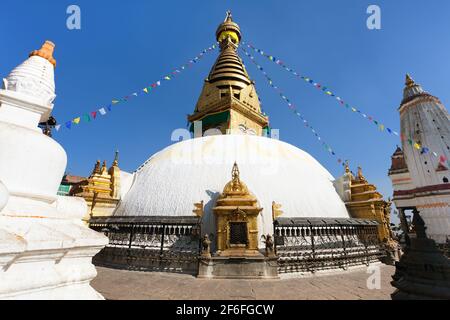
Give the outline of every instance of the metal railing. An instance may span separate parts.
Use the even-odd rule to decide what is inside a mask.
[[[90,226],[94,230],[102,232],[110,239],[108,245],[97,254],[93,260],[94,264],[99,265],[137,270],[189,273],[196,273],[198,269],[198,257],[200,245],[200,225],[197,217],[183,217],[147,216],[145,217],[110,217],[106,218],[100,217],[91,219]]]
[[[346,269],[351,265],[368,264],[381,258],[384,253],[378,239],[377,228],[378,224],[376,221],[360,219],[331,219],[309,218],[279,218],[274,221],[275,250],[278,257],[278,273],[313,272],[320,270],[341,268]]]

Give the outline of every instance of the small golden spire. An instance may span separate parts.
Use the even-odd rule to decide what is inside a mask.
[[[235,179],[239,179],[239,175],[240,175],[239,169],[237,163],[235,162],[232,169],[232,178]]]
[[[361,166],[358,166],[358,168],[357,177],[359,181],[366,181],[365,177],[363,175]]]
[[[56,67],[56,61],[53,57],[53,54],[55,45],[53,42],[46,40],[45,42],[39,50],[35,50],[30,53],[28,57],[35,56],[39,56],[47,60],[55,67]]]
[[[119,151],[117,150],[116,149],[115,156],[113,163],[113,166],[118,166],[118,159]]]
[[[106,173],[107,171],[106,160],[104,160],[103,163],[101,170],[101,174]]]
[[[345,173],[350,173],[349,163],[347,159],[345,162]]]
[[[92,174],[101,173],[100,166],[100,160],[97,160],[93,170]]]
[[[411,77],[408,73],[406,75],[405,86],[409,88],[413,87],[415,84],[414,80]]]
[[[232,190],[234,191],[241,190],[240,174],[238,166],[236,162],[235,162],[232,169]]]

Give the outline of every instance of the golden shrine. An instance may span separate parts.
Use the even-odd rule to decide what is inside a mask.
[[[118,165],[118,152],[116,152],[112,166],[107,170],[106,161],[101,165],[98,159],[91,174],[88,178],[75,185],[70,194],[74,196],[83,197],[86,201],[89,209],[83,219],[87,224],[91,217],[106,216],[111,216],[120,199],[120,169]]]
[[[355,218],[376,220],[379,223],[378,228],[378,235],[379,241],[393,248],[397,246],[396,242],[392,237],[392,233],[390,227],[390,222],[391,202],[384,200],[382,195],[378,192],[376,186],[369,183],[363,175],[361,166],[358,169],[356,177],[352,174],[347,163],[344,176],[348,178],[348,184],[347,189],[349,193],[345,203],[351,217]]]
[[[258,229],[257,218],[259,214],[263,209],[258,206],[258,201],[250,192],[245,184],[240,179],[238,165],[235,163],[232,170],[232,180],[227,183],[222,193],[218,199],[216,205],[213,209],[216,219],[217,229],[217,255],[222,256],[257,256],[262,254],[258,250]]]

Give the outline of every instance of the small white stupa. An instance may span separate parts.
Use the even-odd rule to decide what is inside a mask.
[[[40,50],[33,51],[27,60],[14,69],[3,82],[3,89],[0,89],[0,299],[103,299],[89,284],[96,275],[96,270],[91,261],[92,257],[106,245],[107,237],[84,226],[81,220],[87,209],[86,202],[82,198],[57,196],[57,191],[66,167],[67,157],[63,148],[51,138],[43,134],[37,124],[47,121],[53,108],[53,101],[55,97],[54,69],[56,62],[53,57],[54,44],[47,40]]]

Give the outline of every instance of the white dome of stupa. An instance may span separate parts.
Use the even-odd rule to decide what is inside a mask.
[[[234,162],[238,163],[241,179],[256,197],[264,211],[258,216],[259,234],[273,233],[272,208],[272,200],[282,205],[283,217],[304,217],[345,218],[349,217],[346,207],[333,186],[333,176],[311,156],[304,151],[290,144],[266,137],[233,134],[202,137],[175,143],[152,156],[134,173],[133,182],[128,192],[122,196],[122,200],[115,212],[114,216],[188,216],[193,215],[194,204],[204,200],[205,210],[202,221],[202,233],[215,233],[214,215],[212,211],[217,198],[222,191],[227,182],[231,180],[231,172]]]

